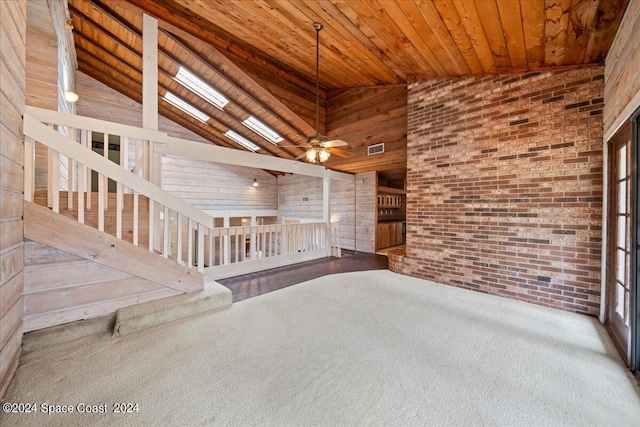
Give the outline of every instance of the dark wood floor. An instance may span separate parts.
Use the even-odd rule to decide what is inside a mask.
[[[316,278],[330,274],[357,271],[384,269],[388,269],[388,260],[386,256],[364,253],[355,253],[343,250],[341,258],[326,258],[268,270],[231,278],[216,280],[231,290],[234,302],[239,301],[297,284]]]

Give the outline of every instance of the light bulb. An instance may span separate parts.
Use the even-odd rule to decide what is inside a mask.
[[[320,151],[319,149],[319,158],[320,162],[324,162],[327,161],[330,156],[330,153],[326,150],[325,149],[321,149]]]
[[[255,178],[254,177],[253,184],[252,183],[253,187],[258,187],[259,185],[259,184]]]
[[[309,162],[314,163],[316,162],[316,158],[317,150],[314,148],[312,148],[308,150],[306,154],[306,158]]]
[[[64,98],[66,102],[71,103],[75,103],[79,98],[78,94],[70,90],[66,90],[64,93]]]

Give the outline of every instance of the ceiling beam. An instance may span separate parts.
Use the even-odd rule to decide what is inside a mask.
[[[204,110],[203,105],[207,106],[207,114],[227,128],[232,129],[246,138],[258,143],[261,148],[273,155],[294,158],[306,150],[299,146],[300,152],[294,154],[289,149],[275,145],[249,130],[241,122],[244,118],[239,117],[238,113],[250,116],[249,112],[238,106],[235,114],[230,114],[229,108],[225,107],[224,113],[214,107],[210,107],[209,103],[201,100],[199,107]],[[71,12],[80,19],[89,23],[103,35],[114,42],[117,46],[121,46],[137,57],[141,57],[141,52],[133,46],[120,38],[80,10],[70,5]],[[101,50],[103,55],[109,56],[121,66],[128,66],[141,73],[141,68],[124,62],[110,51],[104,49],[96,40],[90,39],[77,30],[76,36],[82,38]],[[141,32],[130,23],[125,21],[121,17],[102,10],[99,6],[96,8],[116,22],[123,26],[136,37],[141,38]],[[189,103],[194,104],[194,102],[185,100],[177,91],[166,86],[167,81],[173,82],[173,76],[167,67],[161,66],[161,75],[165,80],[165,84],[161,84],[161,88],[175,93]],[[170,52],[163,48],[162,53],[167,60],[173,62],[176,66],[181,65]],[[178,87],[181,93],[189,90],[176,83],[174,87]],[[234,121],[228,120],[227,115],[236,120]],[[245,148],[238,145],[239,149],[245,150]],[[226,130],[218,129],[223,134]],[[102,59],[94,55],[98,60]]]
[[[165,21],[177,30],[184,31],[213,46],[220,50],[242,58],[297,86],[304,88],[309,91],[314,90],[314,83],[294,73],[287,72],[284,66],[273,59],[254,54],[248,46],[244,46],[237,43],[229,42],[230,38],[227,32],[207,21],[200,20],[196,22],[189,17],[184,15],[180,9],[173,6],[171,1],[157,2],[152,2],[145,0],[128,0],[128,2],[145,12]]]

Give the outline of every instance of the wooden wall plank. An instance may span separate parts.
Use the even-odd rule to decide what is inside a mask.
[[[47,209],[31,203],[25,203],[25,237],[27,238],[94,261],[119,270],[124,271],[182,292],[191,292],[201,290],[203,285],[203,276],[194,269],[186,267],[137,247],[85,225],[51,212]],[[69,240],[68,236],[75,236]]]
[[[23,331],[22,322],[13,332],[7,341],[4,347],[0,348],[0,396],[2,396],[6,390],[14,373],[17,369],[21,352]]]
[[[8,310],[4,314],[0,319],[0,348],[4,348],[13,333],[22,321],[23,313],[23,298],[21,295]]]
[[[177,291],[165,288],[161,290],[119,299],[104,301],[94,304],[70,308],[71,309],[40,313],[25,317],[23,327],[25,332],[41,329],[78,320],[89,319],[113,313],[121,308],[133,305],[177,295],[181,294]]]
[[[53,290],[68,289],[89,284],[100,283],[104,281],[111,281],[127,279],[133,277],[133,275],[78,257],[78,260],[67,262],[49,263],[44,265],[26,265],[24,272],[26,285],[25,286],[25,294],[39,293]]]
[[[0,202],[0,399],[1,399],[17,367],[22,340],[22,330],[21,323],[23,314],[22,293],[24,280],[23,269],[23,192],[22,119],[25,103],[26,71],[26,0],[0,2]]]
[[[640,105],[640,18],[640,2],[631,1],[621,23],[605,65],[605,81],[603,114],[604,130],[604,138],[607,142],[618,129]]]
[[[90,304],[103,304],[108,300],[130,297],[154,291],[165,290],[166,288],[149,281],[135,277],[111,280],[108,276],[99,282],[67,287],[58,289],[43,290],[37,293],[25,293],[24,300],[25,316],[73,308]]]
[[[407,100],[407,87],[390,86],[392,87],[360,88],[330,92],[328,100],[327,136],[347,141],[350,145],[344,148],[354,155],[350,158],[340,158],[334,155],[324,164],[328,167],[345,172],[356,173],[379,170],[406,170]],[[381,142],[385,142],[385,153],[373,156],[367,156],[367,146]]]
[[[24,273],[21,271],[7,281],[7,282],[0,286],[0,317],[4,316],[9,310],[23,294],[24,284]]]
[[[23,245],[21,242],[20,244],[6,248],[1,248],[0,253],[0,286],[22,271],[24,266],[23,251]]]

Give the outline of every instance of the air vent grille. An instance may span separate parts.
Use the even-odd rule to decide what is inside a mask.
[[[378,143],[380,144],[376,144],[368,146],[368,154],[369,156],[372,155],[384,153],[384,143]]]

